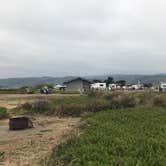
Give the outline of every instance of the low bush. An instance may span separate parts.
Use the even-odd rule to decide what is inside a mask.
[[[51,107],[49,102],[45,100],[40,100],[36,102],[32,105],[32,110],[35,112],[40,113],[50,111]]]
[[[151,101],[154,97],[155,95],[156,97],[156,94],[151,92],[146,92],[142,93],[134,94],[134,95],[137,100],[139,105],[151,105]]]
[[[8,114],[6,108],[0,107],[0,119],[4,119],[8,117]]]
[[[4,158],[5,152],[1,152],[0,150],[0,163]]]
[[[166,107],[166,96],[158,96],[160,95],[153,97],[152,102],[152,106],[161,107]]]
[[[27,102],[23,104],[22,103],[21,108],[24,110],[31,110],[33,106],[32,107],[32,103]]]
[[[100,100],[98,101],[94,100],[89,103],[75,104],[71,104],[73,103],[66,105],[67,104],[62,104],[58,106],[56,106],[54,113],[59,116],[61,117],[68,116],[76,117],[80,116],[84,113],[89,112],[98,112],[103,110],[104,109],[108,109],[110,107],[110,103],[105,101],[100,101]]]
[[[71,104],[67,105],[66,105],[60,104],[62,105],[56,106],[54,113],[56,115],[60,117],[70,116],[74,117],[78,117],[79,116],[84,112],[86,108],[85,105],[80,104],[80,105]]]
[[[125,95],[120,95],[117,97],[112,98],[111,102],[110,100],[111,104],[111,108],[115,109],[126,108],[135,107],[137,103],[136,102],[135,98],[131,96]]]
[[[116,92],[111,92],[107,93],[104,95],[103,96],[104,99],[109,100],[116,98],[124,94],[120,92],[118,92],[114,91]]]
[[[87,93],[87,94],[89,97],[93,97],[100,98],[104,96],[105,94],[105,92],[98,90],[99,91],[92,90]]]
[[[24,111],[26,113],[38,113],[51,114],[53,110],[53,106],[52,106],[51,102],[50,102],[46,100],[41,100],[37,101],[33,103],[28,103],[28,102],[21,105],[22,106],[18,109],[20,110],[20,109]]]
[[[110,92],[103,94],[105,93],[97,92],[93,92],[87,96],[86,95],[82,96],[66,97],[57,99],[49,100],[39,100],[33,103],[26,103],[22,105],[21,106],[22,111],[27,110],[26,112],[31,113],[42,113],[50,115],[56,115],[61,117],[66,116],[80,116],[86,112],[98,112],[103,110],[112,109],[118,109],[129,108],[137,106],[151,106],[162,107],[166,107],[166,96],[162,95],[157,95],[157,93],[152,93],[148,92],[144,93],[118,92]]]
[[[86,96],[82,96],[80,97],[73,97],[54,100],[50,101],[44,100],[40,100],[33,103],[26,103],[21,105],[19,109],[18,107],[15,112],[34,113],[38,113],[50,115],[55,115],[61,117],[69,116],[76,117],[80,116],[85,113],[88,112],[98,112],[104,110],[102,109],[107,109],[111,108],[111,102],[101,98],[91,98]]]
[[[27,113],[42,113],[50,115],[56,115],[60,117],[69,116],[77,117],[87,112],[97,112],[113,108],[114,109],[122,108],[133,107],[136,105],[136,101],[134,97],[131,95],[124,94],[120,93],[109,93],[105,95],[104,94],[99,92],[95,92],[93,97],[87,96],[74,97],[64,98],[53,100],[48,101],[46,100],[40,100],[33,103],[26,103],[22,105],[20,109],[25,110],[27,110]]]

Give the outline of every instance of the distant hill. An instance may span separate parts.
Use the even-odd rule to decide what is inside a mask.
[[[35,77],[19,78],[12,78],[4,79],[0,79],[0,87],[11,88],[13,88],[25,86],[32,86],[40,84],[60,84],[73,78],[75,77],[70,76],[72,77],[56,77],[58,78],[52,77]]]
[[[16,78],[0,79],[0,87],[4,87],[13,88],[24,86],[33,86],[39,84],[61,84],[64,82],[72,79],[76,77],[70,76],[67,77],[34,77],[20,78]],[[159,74],[157,75],[110,75],[92,76],[85,76],[84,78],[91,80],[95,79],[104,80],[109,76],[113,77],[115,81],[120,80],[125,80],[129,83],[137,83],[138,81],[139,80],[144,83],[150,83],[157,84],[161,82],[166,82],[166,74]]]

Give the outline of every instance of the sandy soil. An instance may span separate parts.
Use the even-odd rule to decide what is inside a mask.
[[[67,138],[67,136],[78,133],[77,129],[74,127],[79,124],[80,120],[79,118],[64,118],[60,119],[56,117],[36,116],[31,117],[32,120],[35,128],[31,129],[24,130],[18,131],[9,131],[8,128],[8,120],[1,120],[0,123],[0,151],[5,153],[4,154],[4,158],[2,162],[0,162],[0,165],[5,166],[36,166],[40,160],[45,158],[51,151],[51,149]]]

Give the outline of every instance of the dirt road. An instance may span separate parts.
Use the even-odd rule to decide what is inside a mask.
[[[51,151],[51,149],[67,138],[65,137],[77,133],[77,129],[74,127],[79,124],[80,120],[79,118],[64,118],[60,119],[56,117],[36,116],[32,116],[32,120],[34,124],[34,128],[20,131],[9,131],[8,128],[8,120],[1,120],[0,123],[0,152],[4,152],[4,158],[2,162],[0,162],[0,165],[5,166],[36,166],[40,160],[46,157]]]

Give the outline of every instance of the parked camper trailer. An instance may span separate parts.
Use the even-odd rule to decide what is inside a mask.
[[[166,83],[160,83],[159,87],[159,91],[166,91]]]
[[[67,87],[64,85],[58,84],[57,83],[54,87],[55,90],[64,91],[65,91]]]
[[[95,83],[91,85],[91,89],[98,90],[106,90],[107,89],[106,84],[107,83],[103,83],[97,82],[99,83]]]
[[[116,90],[117,89],[117,85],[115,84],[109,84],[109,85],[108,89],[111,90]]]

